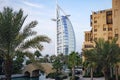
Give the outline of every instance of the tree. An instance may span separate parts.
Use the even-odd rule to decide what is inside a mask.
[[[38,60],[41,55],[42,57],[42,55],[37,49],[34,54],[35,55]]]
[[[49,55],[47,53],[44,57],[44,62],[47,63],[49,62]]]
[[[97,61],[97,54],[94,49],[90,49],[92,50],[85,50],[83,51],[83,55],[85,58],[85,62],[83,62],[87,64],[83,67],[90,68],[90,70],[91,80],[93,80],[93,74],[94,70],[97,66],[96,59]]]
[[[116,44],[117,40],[115,37],[114,39],[110,41],[106,41],[103,39],[97,39],[99,40],[95,41],[96,45],[93,49],[94,52],[87,54],[86,59],[87,57],[88,61],[95,62],[98,64],[96,65],[102,65],[102,71],[105,77],[105,80],[109,80],[110,78],[110,71],[111,65],[115,65],[116,64],[120,61],[120,49],[118,45]]]
[[[110,76],[110,71],[111,65],[117,64],[120,60],[120,49],[118,45],[116,44],[117,40],[115,37],[112,41],[104,41],[103,39],[99,39],[99,40],[94,43],[96,43],[96,47],[95,48],[97,52],[99,57],[98,56],[99,61],[98,59],[99,62],[97,62],[103,66],[102,69],[103,73],[105,77],[105,80],[109,80]]]
[[[56,71],[56,73],[61,73],[61,71],[63,67],[63,63],[60,58],[56,57],[56,58],[52,65],[53,65],[53,69],[57,70]]]
[[[75,66],[78,66],[78,62],[80,57],[77,57],[80,55],[76,52],[71,52],[71,53],[68,57],[68,65],[72,70],[72,80],[75,80]]]
[[[3,66],[4,70],[7,80],[11,80],[11,76],[12,68],[13,59],[16,55],[16,53],[22,53],[27,56],[29,57],[33,57],[32,53],[28,51],[29,48],[43,50],[43,44],[42,46],[41,42],[45,42],[49,43],[50,41],[50,40],[47,36],[41,35],[36,36],[36,32],[31,29],[33,28],[37,25],[37,21],[33,21],[28,24],[22,29],[24,22],[27,17],[28,16],[24,16],[23,11],[21,9],[17,12],[13,12],[13,10],[11,8],[7,7],[8,8],[3,8],[5,9],[1,12],[0,13],[0,56],[3,57],[4,62]],[[34,37],[30,38],[29,37],[34,35]]]
[[[50,58],[50,62],[53,63],[55,61],[56,55],[51,55]]]
[[[13,74],[17,74],[23,72],[21,70],[23,66],[23,64],[22,64],[24,61],[25,60],[21,57],[19,57],[14,60],[13,61],[12,68],[12,72]]]

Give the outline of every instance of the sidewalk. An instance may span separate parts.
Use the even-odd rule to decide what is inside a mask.
[[[16,74],[12,75],[12,77],[23,77],[25,75],[21,74]],[[0,79],[5,77],[5,75],[0,75]]]
[[[93,80],[105,80],[104,77],[100,77],[102,78],[93,78]],[[91,78],[82,78],[79,80],[91,80]]]

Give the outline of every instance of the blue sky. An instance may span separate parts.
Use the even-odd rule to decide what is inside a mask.
[[[29,23],[31,21],[36,20],[38,21],[38,25],[37,26],[34,30],[35,30],[40,34],[49,36],[52,40],[50,44],[44,44],[45,48],[44,49],[41,53],[44,55],[47,54],[51,55],[55,53],[55,45],[56,33],[56,29],[55,22],[53,22],[52,23],[51,18],[55,18],[55,0],[0,0],[0,11],[4,8],[2,7],[8,6],[14,9],[15,10],[19,10],[21,7],[24,11],[25,15],[29,14],[26,20],[25,24]],[[58,0],[58,2],[61,7],[66,13],[71,15],[70,18],[71,21],[75,32],[76,38],[76,51],[81,52],[82,45],[84,40],[84,31],[87,31],[91,29],[90,24],[90,13],[91,15],[92,11],[96,11],[101,10],[108,9],[112,8],[112,0]]]

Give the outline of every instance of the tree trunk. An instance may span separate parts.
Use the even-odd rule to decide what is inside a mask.
[[[91,66],[91,80],[93,80],[93,68]]]
[[[105,80],[108,80],[108,78],[107,74],[104,74]]]
[[[103,72],[105,79],[105,80],[109,80],[110,78],[110,69],[109,68],[105,68]]]
[[[75,70],[73,66],[72,71],[72,80],[75,80]]]
[[[6,79],[7,80],[11,80],[12,68],[12,62],[11,58],[9,58],[4,61],[4,65],[3,68],[5,73]]]
[[[117,65],[116,64],[115,70],[115,74],[116,80],[118,80],[118,70],[119,66]]]
[[[113,75],[113,71],[111,66],[110,68],[110,76],[112,79]]]

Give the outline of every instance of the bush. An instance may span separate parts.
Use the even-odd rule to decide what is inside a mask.
[[[116,78],[114,74],[112,78],[109,79],[111,80],[115,80]],[[120,80],[120,76],[118,76],[118,80]]]
[[[102,72],[94,72],[93,75],[93,77],[103,77],[104,76]],[[90,77],[90,73],[86,74],[82,77]]]
[[[77,76],[75,76],[75,80],[79,80],[79,77]]]
[[[70,71],[69,76],[72,76],[72,73]]]
[[[68,77],[69,76],[63,74],[58,76],[59,77],[62,79],[67,79]]]
[[[45,77],[47,78],[51,78],[56,80],[60,80],[68,78],[66,77],[68,76],[61,73],[59,73],[53,72],[55,73],[50,73]]]
[[[100,72],[95,72],[93,73],[93,77],[103,77],[104,76],[102,72],[98,71]]]
[[[59,76],[55,73],[49,73],[46,77],[46,78],[50,78],[55,79],[56,76]]]
[[[74,80],[79,80],[79,77],[77,76],[76,75]],[[70,79],[71,80],[73,80],[71,76]]]

